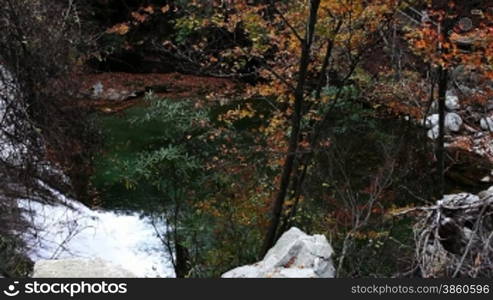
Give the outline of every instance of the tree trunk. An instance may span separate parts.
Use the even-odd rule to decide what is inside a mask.
[[[444,142],[445,126],[446,94],[448,87],[448,68],[441,65],[438,68],[438,99],[439,121],[439,132],[436,149],[438,180],[438,189],[437,193],[439,198],[443,197],[445,189],[445,155]],[[450,42],[450,33],[458,20],[458,17],[454,18],[447,18],[442,21],[439,28],[439,33],[441,37],[438,44],[438,52],[442,55],[449,53],[449,49],[443,47],[443,42]],[[452,10],[447,12],[447,14],[453,15],[454,13]]]
[[[439,68],[438,99],[439,121],[439,133],[437,141],[436,154],[437,160],[438,188],[437,195],[440,199],[443,197],[445,186],[444,174],[445,170],[444,155],[445,155],[444,146],[445,122],[445,106],[446,94],[448,82],[448,71],[442,67]]]
[[[189,260],[188,249],[180,244],[177,240],[175,243],[176,263],[175,269],[176,277],[179,278],[185,278],[187,275],[189,271]]]
[[[295,105],[291,123],[291,132],[288,149],[283,168],[279,190],[272,206],[271,217],[261,252],[262,258],[274,244],[277,230],[279,225],[285,198],[287,194],[297,150],[298,150],[298,143],[304,98],[304,92],[307,70],[309,65],[310,53],[315,27],[320,0],[310,0],[310,11],[308,19],[308,26],[303,43],[299,67],[298,82],[294,93],[295,99]]]

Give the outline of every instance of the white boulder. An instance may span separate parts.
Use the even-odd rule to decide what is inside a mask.
[[[463,123],[463,121],[461,117],[456,113],[447,113],[445,117],[445,126],[446,130],[453,132],[458,132],[460,129]]]
[[[297,228],[293,227],[282,235],[273,248],[270,249],[263,260],[252,265],[242,266],[229,271],[222,275],[223,278],[331,278],[335,277],[335,270],[332,260],[333,250],[324,235],[308,235]]]
[[[462,118],[456,113],[448,113],[445,115],[445,119],[444,123],[446,132],[459,132],[463,124]],[[426,118],[425,125],[429,129],[427,133],[428,138],[433,139],[437,139],[439,135],[439,118],[438,114],[434,114]]]
[[[137,276],[117,265],[112,264],[99,258],[93,259],[78,258],[76,259],[44,260],[37,261],[34,265],[32,278],[134,278]]]

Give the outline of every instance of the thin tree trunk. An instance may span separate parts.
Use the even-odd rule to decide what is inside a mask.
[[[293,184],[294,192],[293,194],[294,202],[287,215],[284,219],[282,224],[280,228],[280,232],[286,231],[291,224],[291,220],[293,219],[296,214],[297,209],[299,205],[300,200],[302,193],[302,187],[308,168],[307,162],[311,156],[307,158],[301,158],[299,165],[302,165],[302,169],[301,172],[296,179]]]
[[[180,222],[180,215],[182,212],[182,207],[180,199],[184,198],[175,194],[174,199],[173,224],[173,235],[175,250],[175,257],[176,257],[174,266],[175,272],[177,278],[185,278],[189,271],[189,253],[187,248],[183,244],[183,236],[181,232],[179,232]]]
[[[438,189],[437,193],[439,198],[443,197],[445,186],[444,174],[445,170],[445,163],[444,159],[445,153],[444,145],[445,123],[445,108],[446,94],[448,82],[448,70],[441,67],[439,69],[438,98],[439,122],[439,131],[436,150],[438,179]]]
[[[292,117],[291,132],[288,149],[283,168],[279,190],[272,206],[271,217],[260,255],[264,256],[273,245],[275,241],[276,234],[280,221],[285,198],[287,194],[298,147],[298,143],[304,98],[304,91],[306,78],[310,57],[310,52],[314,34],[320,0],[310,0],[310,11],[308,19],[308,26],[305,38],[302,44],[302,50],[299,67],[298,82],[295,91],[295,102],[294,113]]]
[[[444,146],[445,124],[446,94],[448,87],[448,68],[441,65],[438,68],[438,96],[439,128],[439,132],[436,149],[438,180],[438,189],[437,193],[439,198],[443,197],[445,189],[445,151]],[[458,17],[453,19],[447,18],[440,23],[438,30],[441,37],[438,44],[438,51],[440,55],[447,54],[449,50],[443,47],[443,42],[450,42],[450,33],[454,25],[458,21]],[[447,13],[453,14],[453,10]]]
[[[180,244],[182,242],[178,239],[175,243],[176,265],[175,269],[176,277],[179,278],[184,278],[188,275],[189,269],[188,261],[189,261],[189,253],[187,248]]]

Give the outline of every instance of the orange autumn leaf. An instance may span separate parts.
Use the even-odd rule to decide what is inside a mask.
[[[124,35],[128,33],[130,29],[129,25],[125,23],[119,23],[108,29],[106,32],[112,34]]]
[[[141,23],[145,22],[148,18],[148,16],[143,14],[141,14],[137,12],[132,12],[131,15],[135,20]]]

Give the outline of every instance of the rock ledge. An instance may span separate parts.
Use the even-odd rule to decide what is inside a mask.
[[[229,271],[222,275],[223,278],[331,278],[335,277],[335,270],[332,260],[333,250],[324,235],[308,235],[297,228],[293,227],[282,235],[273,248],[270,249],[263,260],[252,265],[242,266]]]
[[[74,259],[46,260],[42,260],[35,262],[33,274],[32,278],[132,278],[137,277],[129,271],[121,267],[98,258],[93,259],[78,258]]]

